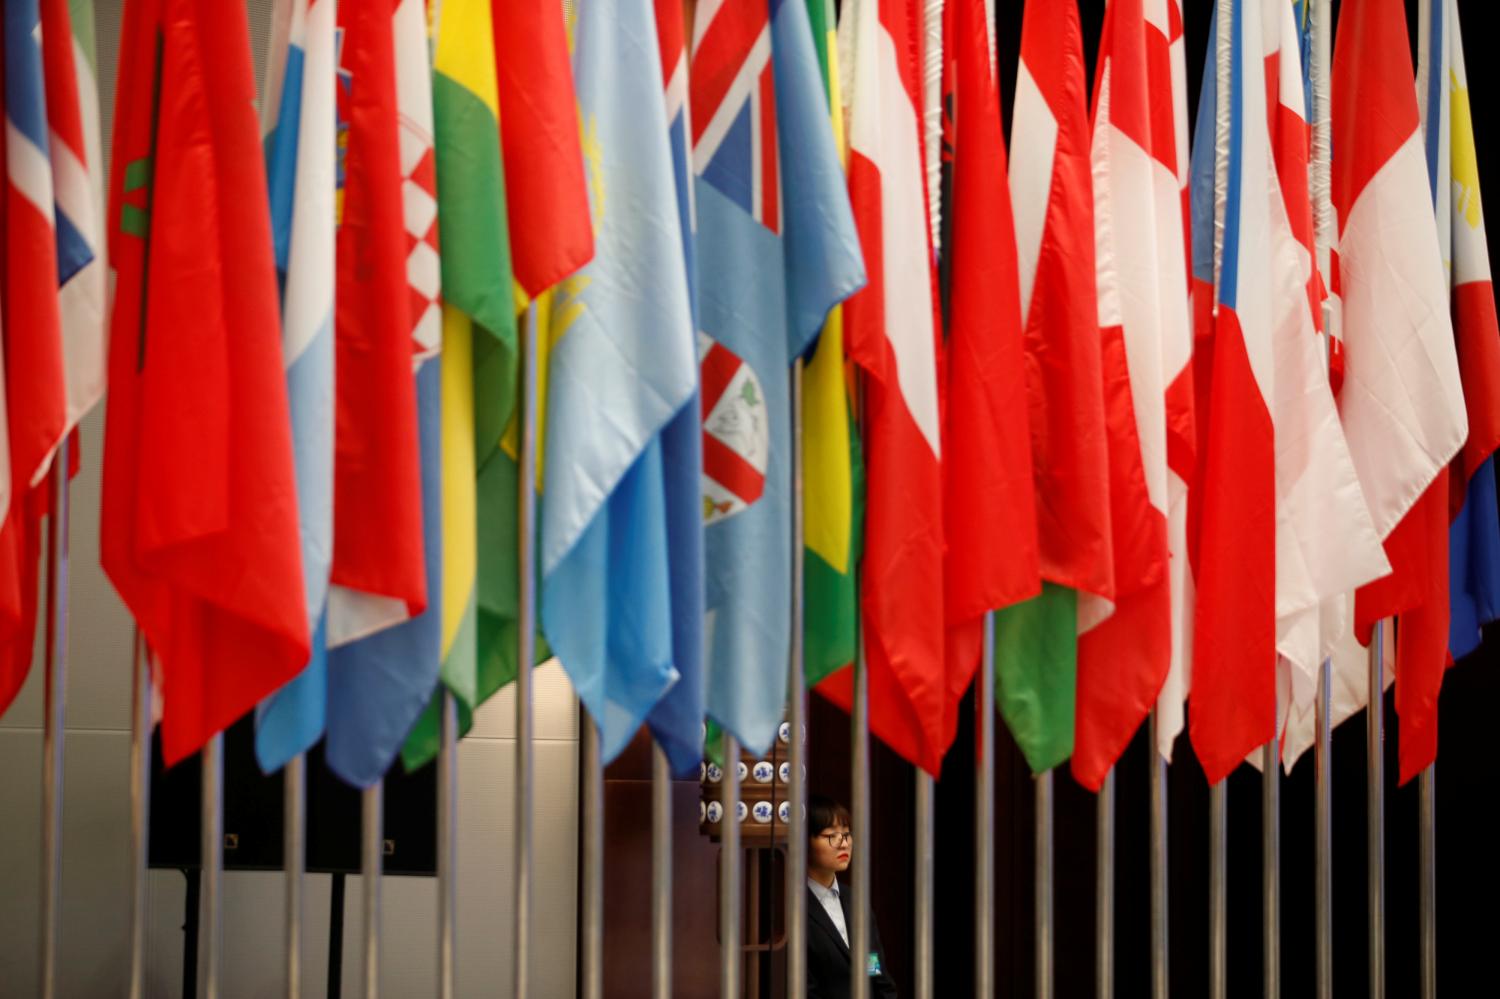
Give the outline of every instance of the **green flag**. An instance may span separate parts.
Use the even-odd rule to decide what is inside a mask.
[[[995,612],[995,651],[996,696],[1000,712],[1033,772],[1041,773],[1066,761],[1073,751],[1077,636],[1077,593],[1073,589],[1045,582],[1040,596]]]

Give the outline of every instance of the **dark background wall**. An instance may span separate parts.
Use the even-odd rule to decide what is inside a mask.
[[[1490,724],[1500,697],[1499,631],[1447,675],[1442,697],[1438,792],[1439,983],[1444,995],[1489,994],[1495,979],[1490,951],[1499,924],[1500,856],[1490,817],[1495,801]],[[973,697],[936,789],[936,995],[973,995]],[[995,842],[997,995],[1029,995],[1033,989],[1033,779],[1002,724],[997,739]],[[1181,738],[1169,771],[1170,957],[1172,995],[1208,994],[1208,788],[1186,738]],[[606,895],[609,996],[646,995],[649,970],[649,808],[638,760],[620,768],[610,805]],[[1339,996],[1367,995],[1364,713],[1335,731],[1333,752],[1335,989]],[[857,848],[872,851],[872,901],[891,968],[904,995],[912,995],[912,769],[876,743],[872,764],[872,828],[858,831]],[[1056,781],[1055,842],[1056,994],[1063,999],[1093,995],[1095,798],[1061,772]],[[1150,757],[1143,730],[1117,768],[1116,923],[1117,995],[1146,995],[1150,984],[1148,797]],[[1388,696],[1385,710],[1388,995],[1418,995],[1417,876],[1417,785],[1396,788],[1396,746],[1401,727]],[[1289,999],[1314,995],[1314,771],[1310,752],[1282,784],[1283,995]],[[1229,972],[1231,997],[1261,996],[1261,777],[1243,766],[1229,778]],[[713,996],[717,941],[712,906],[717,848],[696,833],[696,814],[679,825],[676,878],[678,995]],[[1483,190],[1500,191],[1500,81],[1483,48],[1490,34],[1481,27],[1492,3],[1460,0]],[[810,789],[849,800],[848,716],[815,695],[810,710]],[[1007,130],[1021,28],[1022,0],[996,0],[997,37]],[[1189,102],[1196,100],[1213,0],[1185,0]],[[1080,5],[1091,73],[1105,2],[1082,0]],[[762,969],[763,995],[780,995],[781,962],[768,956]],[[1415,1],[1407,9],[1415,45]],[[684,788],[678,805],[697,796]]]

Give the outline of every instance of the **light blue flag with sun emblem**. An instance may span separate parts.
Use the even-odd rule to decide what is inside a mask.
[[[662,431],[692,398],[697,384],[691,314],[654,16],[650,0],[589,0],[576,6],[574,69],[596,242],[594,261],[560,286],[552,308],[543,455],[541,514],[542,619],[545,633],[600,733],[602,757],[608,762],[628,743],[654,705],[679,677],[673,662],[673,625],[667,490]]]

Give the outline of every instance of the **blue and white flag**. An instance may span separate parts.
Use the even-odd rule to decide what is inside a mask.
[[[328,652],[328,699],[338,708],[328,716],[325,758],[330,770],[355,787],[369,787],[381,779],[401,749],[412,726],[432,698],[441,661],[442,511],[441,477],[440,365],[425,362],[416,375],[421,457],[423,531],[428,605],[421,615]]]
[[[334,319],[336,188],[336,0],[279,0],[275,9],[265,116],[265,141],[274,251],[282,293],[283,349],[291,414],[303,571],[313,650],[307,669],[260,706],[257,716],[256,751],[261,768],[270,773],[315,744],[323,736],[327,701],[325,618],[333,544],[332,511],[334,436]]]

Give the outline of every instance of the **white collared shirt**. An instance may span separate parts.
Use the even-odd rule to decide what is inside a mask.
[[[849,940],[842,906],[840,900],[839,884],[835,878],[832,887],[826,887],[809,876],[807,884],[837,929],[845,945],[849,947]]]

